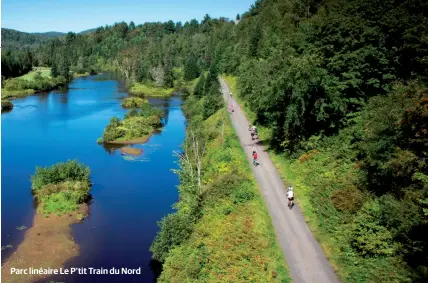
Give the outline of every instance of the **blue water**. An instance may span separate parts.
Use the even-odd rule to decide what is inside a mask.
[[[14,248],[2,250],[2,262],[12,253],[23,239],[24,231],[20,231],[15,228],[23,225],[31,228],[35,207],[31,190],[30,176],[34,173],[36,165],[46,166],[69,159],[77,159],[90,167],[93,186],[91,191],[90,214],[83,222],[72,226],[73,237],[80,248],[80,255],[70,260],[66,265],[75,267],[114,268],[142,268],[142,274],[137,276],[117,276],[99,275],[64,277],[66,282],[151,282],[155,277],[149,265],[151,256],[149,247],[158,229],[156,222],[172,210],[171,205],[178,200],[177,187],[179,179],[171,170],[177,167],[173,150],[179,150],[185,135],[185,119],[181,110],[181,97],[150,100],[152,105],[163,108],[166,114],[165,127],[145,144],[135,146],[143,149],[143,154],[134,159],[120,154],[118,150],[108,150],[96,143],[97,138],[101,137],[104,128],[112,116],[123,118],[125,112],[120,105],[120,100],[128,95],[121,87],[120,83],[105,74],[75,79],[67,92],[54,91],[50,93],[14,100],[14,108],[11,112],[2,114],[2,154],[1,158],[2,188],[1,202],[2,208],[2,246],[10,245]]]

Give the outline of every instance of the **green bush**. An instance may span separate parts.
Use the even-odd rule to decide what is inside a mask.
[[[45,185],[56,184],[67,181],[85,181],[89,182],[90,168],[86,167],[81,163],[76,160],[68,160],[70,161],[57,163],[50,167],[36,167],[36,173],[31,178],[33,191],[37,192],[39,190]]]
[[[41,210],[43,214],[47,215],[51,213],[55,213],[59,215],[69,212],[77,210],[79,204],[84,202],[88,198],[89,194],[89,185],[86,183],[79,183],[75,184],[69,183],[64,186],[56,186],[61,188],[61,190],[55,193],[48,194],[43,197],[39,197],[41,200]]]
[[[149,104],[145,103],[138,110],[133,108],[126,114],[124,120],[121,121],[119,118],[115,117],[111,118],[110,122],[105,129],[103,134],[103,138],[105,142],[109,142],[119,140],[129,140],[146,136],[152,133],[156,129],[162,126],[161,120],[163,116],[163,110],[151,107]]]
[[[235,204],[241,204],[251,200],[255,197],[255,195],[254,191],[249,188],[252,185],[248,183],[244,183],[238,189],[233,192],[233,200]]]
[[[355,226],[352,233],[352,238],[351,242],[352,246],[364,256],[378,256],[393,255],[396,251],[395,247],[394,247],[392,242],[393,238],[391,232],[385,227],[381,225],[373,218],[366,215],[358,216],[355,222]]]
[[[148,101],[144,99],[137,97],[129,97],[122,100],[121,104],[123,108],[139,108],[148,103]]]
[[[190,214],[182,214],[174,213],[168,215],[161,220],[158,224],[160,228],[160,232],[158,233],[151,246],[150,250],[153,254],[153,258],[163,263],[169,251],[186,240],[190,235],[192,231],[196,220],[194,216]]]
[[[90,173],[89,168],[75,160],[58,163],[50,167],[36,167],[36,173],[31,178],[33,192],[39,204],[39,211],[46,215],[51,213],[55,213],[59,215],[76,210],[79,204],[84,202],[89,197],[90,183],[89,177]]]
[[[345,212],[355,212],[360,208],[363,203],[363,193],[359,190],[355,188],[349,188],[347,189],[334,191],[332,195],[332,202],[334,206],[338,211]]]
[[[13,107],[13,103],[8,100],[1,100],[1,108],[2,112],[4,110],[11,110]]]
[[[205,120],[216,112],[221,108],[223,104],[222,98],[218,90],[217,92],[205,96],[203,102],[203,116]]]

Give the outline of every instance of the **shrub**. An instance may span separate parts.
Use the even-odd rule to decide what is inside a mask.
[[[148,103],[148,101],[144,99],[136,97],[129,97],[124,99],[123,99],[121,104],[123,108],[139,108],[143,106],[144,104]]]
[[[204,119],[206,119],[212,115],[220,109],[222,105],[222,98],[220,94],[214,95],[216,94],[209,94],[204,97],[203,106],[203,115]]]
[[[89,196],[90,184],[89,176],[90,172],[89,168],[75,160],[62,163],[58,163],[50,167],[36,167],[36,174],[31,177],[33,191],[37,200],[40,205],[38,209],[44,214],[47,215],[51,213],[55,213],[59,215],[76,210],[79,204],[87,200]]]
[[[145,103],[139,110],[135,109],[131,109],[125,116],[125,119],[122,121],[116,117],[111,118],[109,125],[105,128],[103,135],[104,142],[109,142],[117,140],[128,140],[143,137],[148,135],[152,133],[154,129],[158,128],[162,125],[161,120],[164,112],[160,109],[156,109]]]
[[[334,206],[338,211],[347,212],[356,212],[361,206],[363,202],[363,196],[364,196],[362,192],[356,188],[352,187],[353,188],[349,188],[342,190],[335,190],[333,193],[331,198]]]
[[[235,204],[241,204],[251,200],[255,197],[255,195],[252,188],[250,188],[250,187],[255,185],[250,183],[245,183],[240,186],[239,189],[235,190],[233,193],[233,200]]]
[[[89,182],[90,168],[86,167],[81,163],[76,160],[68,160],[70,161],[57,163],[50,167],[36,167],[36,173],[31,178],[33,191],[37,192],[39,190],[45,185],[56,184],[67,181],[85,181]]]
[[[388,229],[380,224],[379,217],[380,208],[378,203],[376,202],[369,201],[363,208],[355,219],[352,234],[351,244],[359,253],[365,256],[381,256],[394,254],[396,248],[393,242],[393,235]]]
[[[2,100],[1,103],[1,108],[2,112],[4,110],[11,110],[13,107],[13,103],[8,100]]]
[[[158,224],[160,228],[160,231],[155,238],[149,250],[153,253],[153,258],[163,263],[169,251],[187,239],[190,235],[193,229],[193,226],[196,220],[194,216],[190,214],[184,214],[172,213],[163,218]]]

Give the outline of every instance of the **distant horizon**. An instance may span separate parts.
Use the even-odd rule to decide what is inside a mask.
[[[242,14],[249,10],[256,0],[238,0],[234,1],[220,0],[215,1],[205,0],[190,0],[182,1],[160,0],[154,2],[147,0],[126,0],[122,1],[106,0],[95,0],[88,2],[81,0],[65,3],[46,0],[40,0],[34,3],[30,0],[23,0],[19,2],[12,0],[2,0],[2,20],[1,27],[28,33],[38,33],[57,32],[66,33],[71,31],[77,33],[107,25],[112,25],[116,22],[125,22],[129,24],[132,20],[137,25],[149,22],[166,22],[170,20],[184,23],[193,19],[201,21],[207,13],[212,18],[224,17],[234,21],[237,14]]]
[[[24,31],[13,28],[6,27],[2,26],[1,28],[3,29],[14,30],[20,32],[31,34],[37,34],[54,33],[59,33],[66,34],[69,32],[55,31],[57,30],[41,31]],[[93,29],[99,28],[97,27],[94,28],[90,28],[80,31],[72,31],[70,32],[79,33]]]

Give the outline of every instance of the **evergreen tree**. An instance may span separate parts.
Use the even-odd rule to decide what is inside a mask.
[[[198,81],[196,86],[195,87],[194,91],[194,95],[200,97],[204,95],[205,76],[203,73],[202,73]]]
[[[204,107],[203,111],[203,115],[204,119],[208,118],[209,117],[222,107],[223,103],[222,98],[220,91],[220,85],[218,84],[212,84],[209,88],[205,88],[205,94],[203,106]]]
[[[168,88],[172,88],[174,85],[173,68],[171,63],[167,63],[164,67],[164,86]]]
[[[149,76],[148,67],[146,63],[142,60],[140,63],[140,65],[137,71],[137,76],[136,76],[138,81],[141,82],[142,82],[149,78]]]
[[[58,71],[59,76],[60,76],[64,77],[68,82],[71,78],[70,77],[70,69],[68,61],[66,57],[61,57],[59,62]]]
[[[195,55],[193,54],[191,54],[187,59],[185,63],[184,70],[184,80],[189,81],[194,79],[198,77],[199,73],[199,69],[197,65],[197,59]]]
[[[206,92],[210,90],[212,86],[219,87],[218,76],[218,69],[215,60],[213,60],[210,66],[210,67],[206,80],[204,88]]]
[[[258,48],[260,40],[262,36],[261,26],[260,28],[259,24],[256,24],[251,30],[249,46],[249,55],[252,57],[256,57],[258,54]]]
[[[55,62],[53,62],[51,66],[51,76],[55,78],[55,77],[59,76],[59,72],[58,70],[57,63]]]

